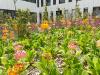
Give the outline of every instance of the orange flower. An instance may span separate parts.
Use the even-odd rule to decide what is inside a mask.
[[[24,64],[22,63],[19,63],[15,64],[13,68],[17,73],[21,72],[24,68]]]
[[[71,26],[70,25],[73,23],[69,20],[66,20],[67,25]]]
[[[3,41],[7,40],[7,36],[6,35],[2,35],[2,39]]]
[[[44,21],[41,25],[41,28],[44,29],[48,29],[49,26],[48,21]]]
[[[4,33],[8,33],[8,31],[7,27],[4,27],[2,31]]]
[[[13,40],[14,38],[14,31],[11,31],[10,34],[10,39]]]
[[[5,40],[3,41],[7,40],[7,37],[8,31],[7,27],[4,27],[2,31],[2,40]]]
[[[8,70],[8,75],[18,75],[16,71],[10,68]]]

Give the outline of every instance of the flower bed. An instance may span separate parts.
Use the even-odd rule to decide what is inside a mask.
[[[0,24],[0,75],[100,75],[100,25],[100,19],[98,18],[93,18],[91,17],[83,19],[84,18],[78,18],[74,20],[70,19],[72,20],[67,19],[66,21],[63,17],[61,20],[59,18],[58,20],[54,22],[50,22],[46,20],[45,20],[39,25],[36,24],[31,22],[32,21],[31,16],[29,13],[30,12],[19,11],[19,14],[17,11],[16,18],[10,18],[5,21],[8,22],[4,24]],[[43,17],[46,18],[47,20],[47,17]]]
[[[69,27],[55,28],[47,28],[49,27],[47,22],[44,24],[42,24],[42,30],[40,27],[39,31],[33,31],[31,32],[31,36],[30,38],[16,39],[18,40],[11,39],[6,36],[8,36],[10,31],[5,27],[4,28],[2,31],[3,35],[2,34],[2,39],[0,39],[0,62],[0,75],[23,75],[32,75],[30,74],[37,75],[99,75],[100,73],[100,32],[99,27],[93,27],[89,25],[74,25]],[[10,37],[14,37],[14,36],[13,32],[9,34],[13,35]]]

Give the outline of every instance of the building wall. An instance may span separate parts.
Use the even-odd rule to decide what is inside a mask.
[[[35,3],[28,2],[20,0],[18,0],[16,3],[16,9],[21,9],[25,10],[28,9],[32,12],[37,12],[38,11],[37,6]],[[0,0],[0,9],[11,10],[15,10],[14,2],[13,1],[15,0]]]
[[[75,6],[76,6],[76,0],[72,0],[72,2],[68,2],[69,0],[65,0],[65,3],[59,4],[59,0],[56,0],[56,5],[53,5],[53,0],[51,0],[51,5],[47,7],[48,8],[49,19],[51,14],[50,13],[51,11],[53,11],[53,14],[54,16],[53,17],[54,17],[54,20],[56,20],[56,12],[58,10],[58,8],[60,8],[60,10],[64,11],[64,10],[68,10],[69,12],[72,12],[72,9],[75,9]],[[93,7],[100,7],[100,0],[81,0],[81,1],[78,1],[78,5],[79,5],[81,11],[83,13],[84,8],[88,8],[88,12],[91,16],[93,12]],[[41,3],[39,3],[40,4],[39,10],[37,11],[38,13],[43,13],[44,10],[44,7],[41,7]],[[46,3],[45,0],[44,0],[44,3]],[[38,22],[40,22],[39,20]],[[40,1],[41,2],[41,1]],[[45,5],[45,4],[44,5]]]
[[[51,5],[47,7],[48,9],[48,13],[49,15],[48,19],[49,17],[50,19],[51,11],[53,12],[53,17],[55,21],[56,19],[56,12],[58,9],[59,7],[61,11],[62,10],[64,13],[64,10],[69,10],[67,11],[72,12],[72,9],[75,9],[76,1],[77,0],[72,0],[72,2],[67,2],[70,0],[65,0],[65,3],[59,4],[59,0],[56,0],[56,5],[53,5],[53,0],[51,0]],[[24,1],[20,0],[18,0],[16,4],[16,8],[19,9],[28,9],[32,12],[36,12],[37,14],[37,23],[40,23],[40,15],[38,14],[42,13],[43,16],[44,8],[45,7],[41,7],[41,0],[39,0],[39,7],[37,7],[37,2],[36,4],[34,3]],[[93,12],[93,7],[100,7],[100,0],[80,0],[82,1],[78,1],[78,4],[82,13],[83,13],[84,8],[88,8],[88,11],[91,15]],[[15,8],[13,0],[0,0],[0,9],[13,10],[15,10]],[[46,1],[44,0],[43,1],[44,5],[46,5]]]

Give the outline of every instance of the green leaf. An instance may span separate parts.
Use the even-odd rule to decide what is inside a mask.
[[[83,70],[82,75],[89,75],[87,71],[85,70]]]

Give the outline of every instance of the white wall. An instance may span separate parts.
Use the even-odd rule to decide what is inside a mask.
[[[23,1],[19,0],[20,1],[17,1],[16,5],[18,10],[19,9],[26,9],[24,10],[28,9],[32,12],[37,12],[38,10],[37,5],[34,3]]]
[[[35,3],[25,2],[27,1],[18,0],[16,4],[16,8],[19,9],[24,9],[22,10],[26,9],[24,10],[28,9],[32,12],[37,12],[38,11],[37,6]],[[0,9],[14,10],[15,10],[15,8],[13,0],[0,0]]]
[[[54,5],[53,4],[53,0],[51,0],[52,4],[51,2],[51,6],[48,6],[48,11],[50,16],[50,12],[53,11],[54,19],[56,19],[56,12],[58,9],[59,8],[62,10],[67,10],[72,11],[72,9],[75,9],[76,1],[77,0],[72,0],[72,2],[68,2],[68,0],[65,0],[66,3],[60,4],[59,5],[59,0],[55,0],[58,1],[56,3],[58,4]],[[39,19],[39,13],[43,12],[44,11],[44,7],[39,7],[38,9],[37,4],[32,3],[20,0],[18,0],[16,6],[17,9],[28,9],[32,12],[37,12],[37,22],[39,23],[40,22]],[[100,0],[82,0],[78,2],[81,12],[82,10],[82,13],[84,8],[88,8],[90,14],[92,14],[93,10],[93,7],[100,7]],[[14,5],[13,0],[0,0],[0,9],[4,9],[13,10],[15,9]],[[40,5],[38,6],[41,6],[41,0],[39,1],[40,3],[39,2]],[[45,0],[44,1],[44,3],[46,3]]]
[[[0,9],[3,9],[14,10],[14,5],[13,0],[0,0]]]
[[[58,10],[59,7],[61,10],[68,10],[69,12],[72,11],[72,9],[75,9],[75,5],[76,5],[76,0],[72,0],[72,2],[68,2],[68,0],[65,0],[65,3],[62,4],[59,4],[59,0],[56,0],[56,5],[53,5],[53,0],[50,1],[52,2],[51,5],[47,7],[48,9],[49,16],[51,11],[53,11],[54,16],[53,17],[54,17],[54,21],[56,19],[56,12]],[[100,0],[81,0],[81,1],[78,1],[78,5],[79,5],[81,12],[83,12],[83,10],[84,8],[88,8],[88,11],[91,15],[93,11],[93,7],[100,7]],[[44,11],[44,7],[39,7],[39,10],[37,11],[39,13],[39,12],[43,12]],[[38,21],[38,22],[40,22]],[[45,1],[45,0],[44,0]],[[41,2],[41,1],[40,2]],[[40,3],[41,4],[41,3]],[[40,6],[41,6],[41,5]]]

